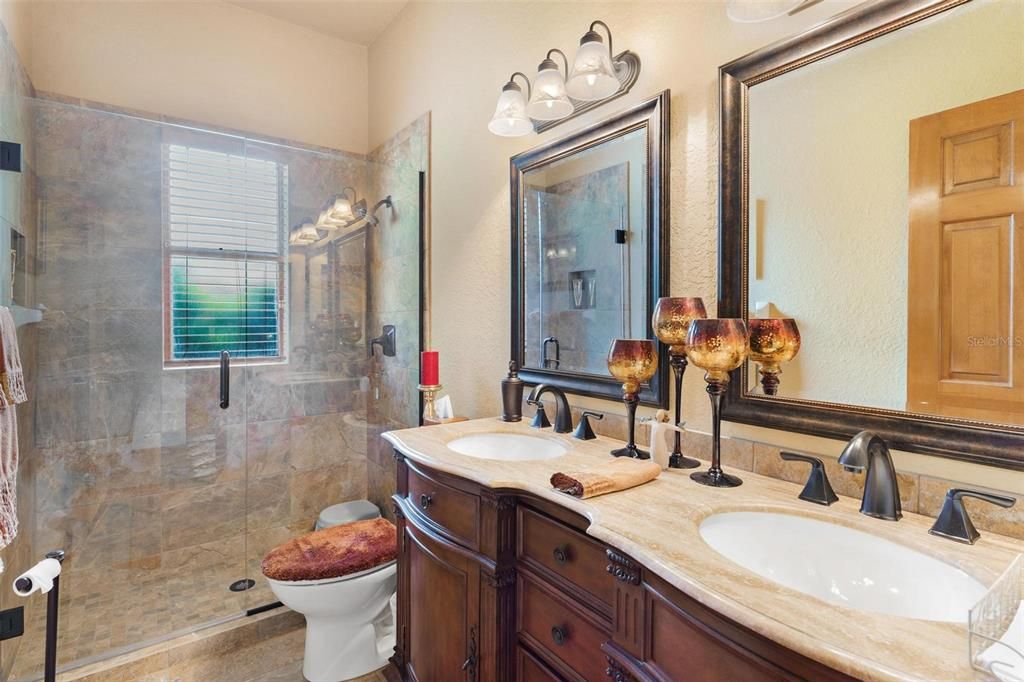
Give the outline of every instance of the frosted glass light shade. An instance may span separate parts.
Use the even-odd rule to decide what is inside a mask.
[[[318,216],[316,216],[316,224],[313,226],[321,229],[336,229],[340,227],[344,224],[331,217],[331,209],[327,208],[320,212]]]
[[[536,120],[556,120],[568,116],[573,112],[574,108],[567,95],[565,82],[558,67],[540,69],[534,81],[532,95],[526,110],[529,117]]]
[[[527,105],[521,89],[514,85],[510,88],[507,84],[499,97],[494,115],[488,125],[488,129],[494,134],[507,137],[516,137],[525,135],[533,132],[533,125],[526,113]]]
[[[612,95],[620,89],[620,83],[615,74],[608,47],[602,41],[593,40],[582,43],[577,52],[570,75],[566,84],[568,95],[578,100],[590,101],[603,99]]]
[[[356,217],[354,213],[351,201],[345,197],[337,197],[329,209],[327,217],[331,221],[345,224],[355,221]]]
[[[289,240],[290,244],[308,244],[318,241],[320,237],[319,233],[314,225],[310,223],[305,223],[298,229],[291,233]]]
[[[730,20],[739,23],[755,23],[772,20],[786,14],[800,4],[804,0],[729,0],[726,4],[726,13]]]

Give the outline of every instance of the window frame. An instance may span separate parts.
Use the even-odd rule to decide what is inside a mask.
[[[288,165],[271,159],[277,166],[278,220],[278,253],[264,254],[240,250],[192,247],[174,247],[171,242],[170,197],[170,147],[176,146],[209,152],[233,155],[229,152],[185,143],[163,142],[161,152],[162,251],[161,255],[163,342],[163,369],[209,368],[219,366],[219,361],[213,358],[193,359],[177,359],[173,358],[172,259],[177,256],[217,259],[244,263],[255,261],[277,263],[277,354],[273,356],[245,357],[232,358],[232,364],[249,366],[284,364],[288,362],[288,272],[289,268],[288,191]]]

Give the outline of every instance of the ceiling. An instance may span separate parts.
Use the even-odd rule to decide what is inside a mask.
[[[227,0],[230,4],[244,8],[350,42],[365,45],[371,44],[394,19],[405,6],[409,0]]]

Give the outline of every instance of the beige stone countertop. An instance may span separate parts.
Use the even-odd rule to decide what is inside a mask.
[[[696,600],[739,623],[791,649],[849,675],[869,680],[958,680],[989,679],[969,666],[966,625],[908,619],[833,605],[769,581],[721,556],[701,539],[698,526],[709,515],[725,511],[767,511],[796,514],[858,529],[902,544],[955,565],[989,586],[1024,548],[1024,543],[987,532],[973,547],[932,536],[927,532],[934,520],[907,512],[898,524],[860,515],[859,500],[845,497],[827,508],[798,500],[800,486],[748,472],[738,472],[745,484],[735,489],[708,488],[689,480],[690,470],[667,470],[656,480],[633,489],[581,501],[553,490],[548,480],[553,472],[579,470],[607,460],[609,451],[623,443],[605,437],[585,442],[548,431],[533,430],[524,422],[509,424],[493,418],[384,433],[384,438],[415,462],[493,488],[523,491],[558,504],[591,520],[586,533],[636,558],[650,570]],[[457,454],[445,444],[464,435],[485,432],[519,433],[559,440],[570,450],[556,459],[512,462],[481,459]]]

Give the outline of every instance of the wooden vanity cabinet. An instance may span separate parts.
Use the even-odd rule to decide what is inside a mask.
[[[756,682],[776,680],[849,680],[853,679],[794,652],[726,618],[689,597],[629,557],[585,534],[586,520],[556,504],[514,491],[498,491],[415,464],[396,450],[398,478],[394,502],[399,533],[398,618],[394,661],[405,680],[424,682],[536,682],[553,680],[625,682],[629,681]]]

